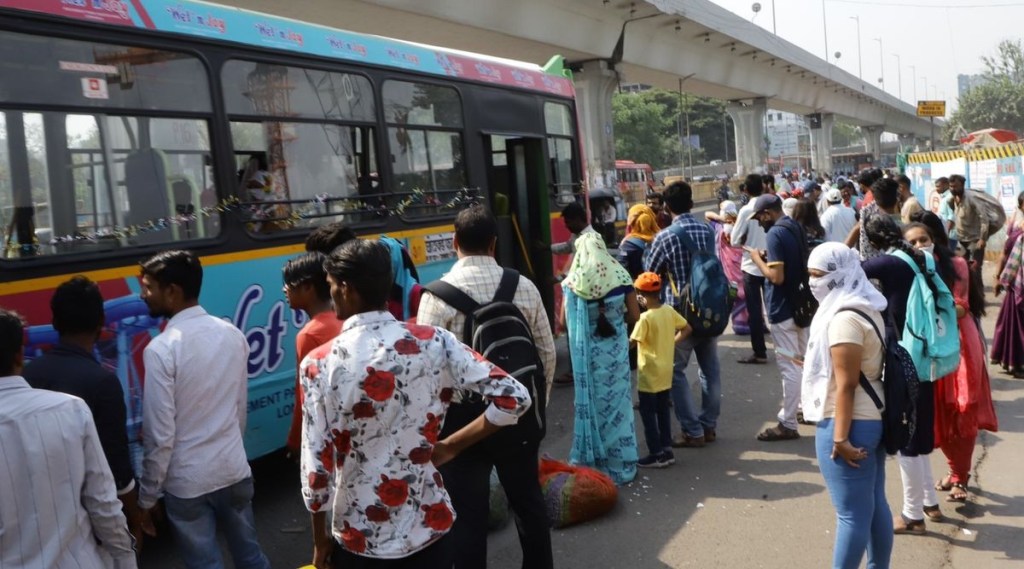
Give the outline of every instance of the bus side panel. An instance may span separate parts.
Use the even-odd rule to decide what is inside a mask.
[[[247,363],[248,385],[247,426],[245,437],[247,456],[253,460],[283,447],[290,424],[295,402],[296,335],[308,320],[303,312],[290,310],[281,290],[281,268],[291,256],[286,254],[257,258],[234,258],[226,262],[204,263],[204,281],[200,302],[209,313],[232,323],[244,333],[250,349]],[[142,354],[149,341],[162,331],[164,320],[150,317],[148,309],[139,296],[140,287],[135,267],[126,267],[121,278],[97,281],[105,299],[106,325],[95,350],[101,365],[118,374],[125,394],[134,467],[140,472],[142,452],[142,397],[145,373]],[[42,354],[58,341],[50,322],[49,300],[54,290],[42,289],[0,296],[0,306],[18,310],[28,323],[26,356],[29,360]],[[442,277],[454,263],[450,232],[441,231],[406,240],[406,245],[426,244],[425,258],[415,259],[422,283]]]

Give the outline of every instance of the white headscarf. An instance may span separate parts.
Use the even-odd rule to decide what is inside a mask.
[[[886,308],[887,300],[869,281],[861,266],[859,253],[841,243],[827,242],[815,247],[808,260],[808,269],[816,269],[828,273],[821,277],[810,277],[809,282],[812,291],[819,302],[819,307],[811,323],[808,345],[803,366],[802,385],[802,407],[806,420],[821,421],[833,371],[827,327],[841,309],[854,308],[867,312],[880,312]]]

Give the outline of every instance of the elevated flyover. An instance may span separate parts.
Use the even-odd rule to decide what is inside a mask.
[[[574,68],[590,184],[599,186],[610,185],[615,178],[614,151],[610,100],[620,81],[637,82],[730,101],[729,111],[736,128],[738,171],[747,173],[765,164],[764,115],[767,107],[812,116],[812,164],[831,164],[831,127],[835,118],[864,127],[870,148],[877,149],[882,131],[923,139],[930,135],[930,122],[916,116],[915,107],[707,0],[289,0],[218,0],[222,3],[325,25],[520,60],[546,62],[554,53],[566,56]]]

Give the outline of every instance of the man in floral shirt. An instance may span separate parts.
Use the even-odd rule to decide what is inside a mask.
[[[502,426],[514,424],[532,403],[524,386],[462,344],[456,336],[444,330],[398,322],[386,309],[392,284],[390,250],[376,241],[353,240],[336,249],[325,263],[337,317],[346,321],[337,339],[312,351],[300,366],[302,388],[305,392],[301,468],[304,500],[313,517],[314,567],[382,567],[402,558],[404,567],[433,568],[451,566],[454,552],[447,533],[456,517],[437,467]],[[455,389],[477,392],[492,401],[485,414],[444,440],[437,440],[447,407]],[[325,509],[333,509],[331,530],[328,535]]]

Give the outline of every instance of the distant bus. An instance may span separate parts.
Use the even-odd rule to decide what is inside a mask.
[[[551,315],[557,304],[552,257],[543,245],[569,237],[558,213],[565,204],[583,199],[574,88],[557,57],[543,67],[338,30],[194,0],[144,0],[95,2],[0,0],[0,306],[20,311],[29,323],[27,356],[38,356],[56,341],[48,305],[55,286],[79,273],[97,282],[106,299],[107,325],[96,351],[102,363],[121,377],[128,407],[131,443],[139,447],[144,372],[141,351],[163,327],[139,298],[138,261],[166,248],[189,248],[201,257],[205,270],[201,302],[210,313],[236,324],[248,340],[249,401],[245,445],[251,459],[283,447],[294,403],[295,335],[307,319],[288,308],[280,287],[283,262],[302,251],[304,238],[317,226],[341,220],[364,236],[391,235],[406,244],[424,282],[439,278],[454,262],[452,218],[474,200],[489,203],[500,220],[499,263],[516,268],[536,282]]]
[[[655,190],[656,184],[653,171],[650,165],[642,163],[636,163],[630,160],[616,160],[616,170],[619,187],[622,197],[629,206],[639,203],[644,203],[647,194]]]

